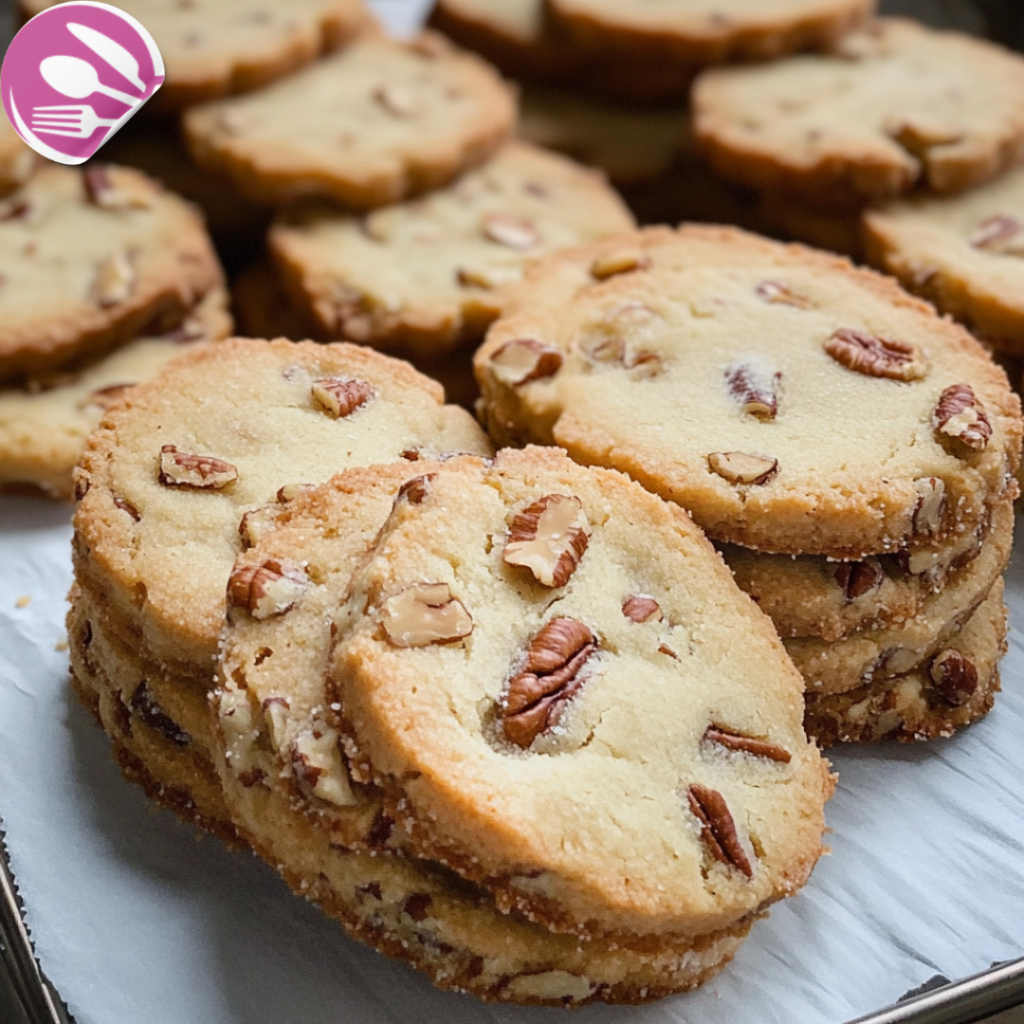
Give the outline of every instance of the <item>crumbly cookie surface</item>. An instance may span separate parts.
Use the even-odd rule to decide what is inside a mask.
[[[200,164],[227,173],[243,194],[256,201],[277,204],[310,194],[335,199],[351,207],[366,209],[397,202],[412,194],[442,186],[495,151],[512,131],[515,114],[514,94],[493,69],[471,54],[457,51],[438,36],[428,34],[408,44],[369,34],[312,66],[252,94],[202,105],[186,112],[184,123],[191,151]]]
[[[480,338],[499,312],[507,287],[517,282],[529,261],[556,249],[629,230],[635,222],[620,199],[598,174],[565,158],[518,141],[505,146],[494,158],[448,187],[409,202],[376,210],[360,218],[317,205],[279,219],[270,232],[270,247],[288,283],[293,298],[324,338],[342,338],[384,348],[399,348],[426,362],[442,359],[461,343]]]
[[[952,32],[940,32],[904,19],[882,19],[840,41],[834,54],[796,56],[763,66],[711,70],[698,77],[693,96],[696,132],[712,164],[725,176],[760,189],[787,192],[820,207],[896,197],[916,187],[949,194],[979,185],[1015,163],[1024,149],[1024,59],[984,40]]]
[[[33,381],[27,387],[0,389],[0,489],[28,483],[54,499],[69,500],[73,497],[73,470],[84,449],[88,435],[98,425],[105,409],[120,397],[127,388],[155,376],[165,364],[196,343],[224,338],[232,332],[226,293],[218,287],[206,295],[190,317],[166,336],[137,339],[76,373],[58,374],[55,378]]]
[[[170,363],[156,379],[133,390],[127,400],[110,409],[91,441],[79,469],[75,551],[76,576],[85,590],[106,595],[111,618],[122,623],[121,632],[137,631],[151,658],[183,673],[211,671],[225,607],[225,585],[242,543],[238,524],[244,514],[273,502],[281,487],[321,482],[344,468],[390,461],[428,451],[487,451],[488,445],[466,411],[442,404],[441,388],[403,363],[356,346],[231,339],[200,347]]]
[[[77,360],[93,358],[147,330],[173,329],[206,293],[222,283],[222,272],[200,217],[192,207],[137,171],[103,164],[84,171],[47,162],[23,187],[0,203],[0,312],[0,380],[58,370]]]
[[[337,634],[331,669],[352,774],[382,786],[389,809],[415,853],[439,859],[495,892],[500,907],[519,911],[557,931],[586,935],[692,934],[718,931],[802,885],[821,851],[822,805],[831,785],[827,768],[801,731],[802,687],[767,620],[737,591],[720,559],[685,515],[616,473],[581,467],[552,449],[499,452],[492,466],[475,459],[453,460],[410,484],[365,566],[357,571]]]
[[[985,185],[955,197],[921,197],[865,211],[862,221],[867,259],[871,264],[897,277],[907,289],[927,299],[1007,354],[1024,356],[1024,168],[1017,167]]]
[[[139,20],[153,36],[165,63],[165,80],[152,102],[153,109],[169,112],[222,95],[248,91],[291,72],[317,59],[323,53],[334,49],[365,26],[369,17],[362,0],[290,0],[286,5],[264,0],[123,0],[118,7]],[[60,0],[21,0],[22,13],[32,17]]]
[[[663,497],[681,504],[712,537],[765,551],[856,559],[909,546],[928,546],[975,527],[989,505],[1014,492],[1022,429],[1019,402],[1000,371],[968,333],[881,276],[799,246],[783,246],[734,229],[690,226],[675,231],[657,227],[556,255],[531,267],[474,359],[488,428],[499,444],[534,442],[563,445],[578,461],[621,469]]]

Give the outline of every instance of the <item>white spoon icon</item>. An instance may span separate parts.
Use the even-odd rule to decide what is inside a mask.
[[[45,81],[54,89],[66,96],[77,99],[84,99],[97,91],[132,107],[139,106],[142,97],[134,97],[101,84],[96,69],[88,62],[80,58],[67,55],[56,55],[45,58],[40,64],[40,72]]]

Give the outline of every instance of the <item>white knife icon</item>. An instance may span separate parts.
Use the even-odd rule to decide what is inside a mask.
[[[137,61],[127,49],[101,32],[79,23],[68,23],[67,29],[86,46],[127,79],[143,94],[147,88],[139,76],[139,66]]]

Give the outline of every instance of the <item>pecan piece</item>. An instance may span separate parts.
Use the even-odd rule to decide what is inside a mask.
[[[919,117],[894,119],[886,127],[887,133],[898,143],[910,153],[918,157],[926,157],[929,149],[936,146],[952,144],[963,138],[964,130],[936,120],[918,116]]]
[[[85,399],[78,403],[78,408],[83,410],[91,406],[96,407],[104,411],[117,402],[126,391],[134,385],[128,383],[109,385],[95,390]]]
[[[399,647],[415,647],[460,640],[473,631],[473,619],[461,601],[452,596],[448,584],[422,582],[405,588],[385,601],[381,610],[381,623],[390,642]]]
[[[721,863],[735,867],[749,878],[754,874],[738,836],[732,816],[724,799],[719,792],[699,784],[692,784],[688,791],[689,808],[701,824],[701,839],[714,859]]]
[[[721,452],[709,454],[708,459],[710,468],[717,474],[730,482],[757,485],[762,485],[770,481],[778,472],[779,467],[778,460],[771,457],[738,452]]]
[[[563,356],[557,349],[532,339],[522,339],[508,342],[499,348],[491,357],[491,372],[498,381],[509,386],[517,387],[536,380],[552,376],[560,369],[563,363]]]
[[[757,285],[756,290],[757,295],[769,303],[788,305],[796,308],[805,309],[811,308],[812,304],[809,299],[795,292],[786,285],[776,280],[764,280]]]
[[[942,525],[946,506],[945,485],[941,478],[928,477],[915,480],[915,489],[918,495],[913,516],[913,528],[918,533],[936,533]]]
[[[726,368],[725,375],[730,394],[740,406],[742,412],[763,420],[770,420],[775,418],[777,411],[777,390],[782,378],[781,372],[770,372],[751,363],[737,362]]]
[[[246,610],[254,619],[263,620],[283,614],[292,608],[310,586],[309,577],[299,566],[286,560],[268,559],[260,564],[243,566],[234,570],[229,579],[227,591],[229,605]]]
[[[835,571],[835,578],[844,596],[845,601],[850,602],[866,594],[880,585],[883,578],[883,572],[877,564],[871,561],[862,561],[858,562],[843,562],[838,565]]]
[[[509,528],[509,538],[504,547],[502,558],[506,564],[528,568],[540,584],[549,587],[563,587],[576,569],[586,550],[590,531],[588,520],[579,498],[554,494],[545,496],[521,510],[515,515]]]
[[[409,89],[396,83],[388,83],[379,86],[374,90],[373,97],[385,110],[399,118],[408,118],[413,116],[418,110],[417,96]]]
[[[933,417],[935,429],[939,434],[954,439],[974,451],[984,450],[992,434],[992,426],[983,407],[968,384],[955,384],[945,389],[940,396]]]
[[[596,258],[593,262],[590,269],[591,275],[597,280],[602,281],[614,276],[635,271],[647,270],[650,266],[650,260],[640,249],[634,248],[616,249]]]
[[[773,760],[782,763],[789,763],[791,759],[790,753],[784,749],[767,741],[726,730],[718,726],[710,725],[702,736],[705,742],[713,743],[723,747],[730,751],[743,752]]]
[[[164,445],[161,449],[159,461],[160,468],[159,482],[165,486],[204,489],[222,489],[235,481],[238,476],[237,469],[232,465],[215,457],[179,451],[174,445]]]
[[[99,207],[107,209],[151,208],[156,190],[151,184],[131,173],[110,165],[101,164],[85,167],[83,177],[89,201]]]
[[[625,617],[635,623],[643,623],[655,615],[660,613],[660,607],[657,601],[652,598],[641,595],[632,595],[622,604],[622,612]]]
[[[136,273],[127,255],[121,252],[107,257],[100,262],[93,284],[93,294],[99,304],[104,307],[116,305],[127,300],[135,289]]]
[[[960,706],[968,702],[977,690],[978,678],[976,667],[961,652],[951,649],[947,649],[936,656],[931,663],[930,673],[935,689],[941,698],[952,706]]]
[[[1006,255],[1024,255],[1024,223],[1015,217],[1003,214],[990,217],[979,224],[968,240],[970,246],[986,251]]]
[[[311,392],[314,402],[336,419],[347,417],[357,409],[368,403],[377,394],[373,385],[365,381],[344,377],[320,378],[312,383]]]
[[[176,746],[187,746],[191,741],[190,735],[177,724],[163,709],[156,700],[144,680],[135,690],[129,702],[132,710],[143,723],[157,731]]]
[[[135,506],[126,500],[116,495],[113,499],[113,503],[115,507],[129,515],[135,523],[141,520],[141,515]]]
[[[525,661],[509,681],[506,692],[499,701],[498,714],[504,738],[522,749],[528,748],[536,738],[556,725],[568,703],[582,687],[581,669],[597,649],[597,639],[588,626],[577,620],[562,617],[551,620],[530,640],[525,652]]]
[[[914,345],[882,338],[849,328],[842,328],[834,332],[824,346],[827,354],[847,369],[868,376],[908,382],[923,377],[928,369],[924,360]]]
[[[435,479],[436,474],[426,474],[411,478],[401,485],[395,500],[395,505],[402,501],[416,505],[421,504],[429,492],[430,482]]]
[[[297,738],[292,748],[291,757],[292,768],[301,788],[310,795],[337,806],[354,806],[358,801],[352,789],[348,773],[339,744],[340,737],[338,731],[320,720],[314,720]]]
[[[489,214],[484,217],[482,223],[483,234],[489,239],[508,248],[519,250],[526,250],[537,246],[543,240],[532,221],[503,214]]]

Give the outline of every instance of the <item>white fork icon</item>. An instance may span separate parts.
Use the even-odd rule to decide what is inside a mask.
[[[31,127],[35,132],[77,138],[87,138],[99,127],[112,127],[119,121],[100,118],[91,105],[56,105],[35,107]]]

